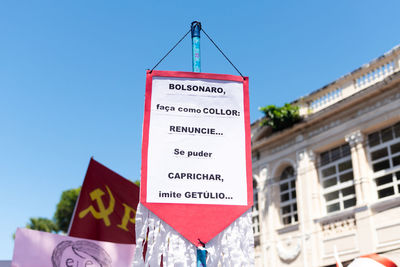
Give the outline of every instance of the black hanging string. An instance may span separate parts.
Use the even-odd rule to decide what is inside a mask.
[[[243,79],[244,77],[240,71],[238,69],[229,59],[224,53],[218,46],[204,30],[202,26],[201,29],[201,30],[214,45],[225,58],[234,68],[240,75]],[[168,55],[176,48],[176,46],[191,32],[191,28],[174,46],[170,49],[162,59],[158,61],[158,63],[150,70],[150,74]],[[199,22],[194,22],[199,24],[201,23]],[[193,28],[193,25],[192,26]]]
[[[166,58],[175,48],[184,38],[185,40],[185,37],[191,32],[191,28],[176,44],[172,47],[164,57],[160,60],[159,61],[151,70],[150,73]]]
[[[211,38],[204,30],[205,29],[201,28],[201,31],[204,32],[204,33],[208,38],[221,53],[225,58],[235,69],[242,77],[243,78],[245,77],[242,74],[236,67],[223,52]]]

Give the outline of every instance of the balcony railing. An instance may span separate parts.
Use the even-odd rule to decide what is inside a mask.
[[[382,56],[374,60],[349,74],[342,77],[328,85],[294,102],[294,103],[300,107],[300,114],[303,116],[307,116],[324,109],[354,94],[359,92],[391,75],[392,74],[400,70],[400,46],[397,46]]]

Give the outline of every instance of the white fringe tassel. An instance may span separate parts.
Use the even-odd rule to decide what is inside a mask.
[[[135,231],[136,229],[136,248],[133,266],[160,267],[161,257],[163,262],[163,267],[175,267],[196,266],[196,247],[145,207],[139,203],[136,214]],[[251,210],[248,210],[223,231],[205,245],[208,252],[207,259],[207,267],[227,266],[232,267],[242,267],[254,266],[254,241],[252,229],[252,223]],[[143,253],[147,232],[147,252],[144,260]]]

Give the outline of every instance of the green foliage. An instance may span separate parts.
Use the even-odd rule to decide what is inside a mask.
[[[259,109],[264,113],[265,117],[263,119],[260,123],[261,126],[269,126],[275,131],[279,131],[290,127],[301,120],[299,113],[299,108],[286,103],[283,107],[278,107],[274,105],[268,105]]]
[[[140,187],[140,180],[136,180],[134,183],[138,186]]]
[[[54,221],[60,230],[65,233],[68,231],[69,224],[73,214],[75,206],[75,204],[78,198],[81,189],[79,186],[79,188],[67,190],[62,193],[61,198],[58,204],[57,203],[57,208],[55,213],[54,216]]]
[[[30,218],[30,222],[28,224],[27,222],[26,228],[30,229],[35,230],[46,232],[58,232],[58,228],[56,224],[51,220],[46,218],[38,217],[40,218]]]

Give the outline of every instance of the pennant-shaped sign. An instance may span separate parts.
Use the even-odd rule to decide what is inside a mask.
[[[70,236],[110,242],[133,244],[135,243],[135,218],[137,206],[139,199],[139,187],[135,184],[109,169],[91,158],[86,175],[70,226],[69,233]]]
[[[120,244],[90,240],[65,236],[32,230],[19,228],[16,233],[12,263],[11,267],[47,267],[76,266],[101,266],[105,267],[118,266],[131,266],[135,249],[135,245],[131,244]]]
[[[199,241],[206,243],[229,225],[253,205],[250,141],[250,129],[248,83],[248,78],[239,76],[181,72],[155,71],[147,71],[145,111],[144,119],[142,153],[141,202],[149,209],[195,245],[199,245]]]

